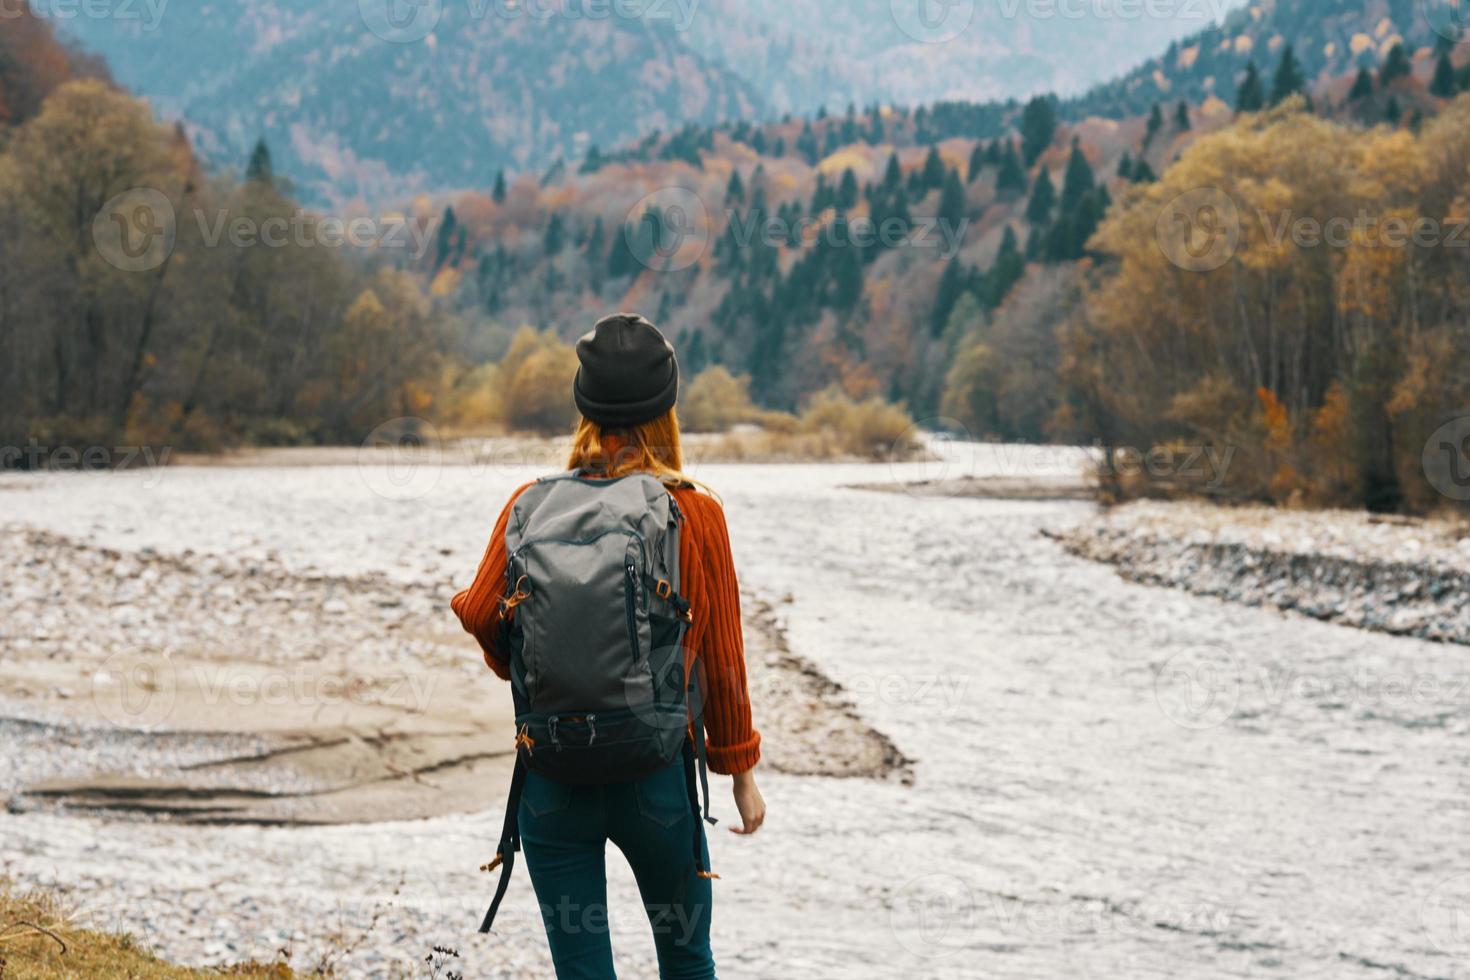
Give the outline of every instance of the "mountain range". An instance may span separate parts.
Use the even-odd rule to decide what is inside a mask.
[[[137,16],[70,17],[57,24],[63,34],[106,60],[119,83],[148,99],[166,117],[182,119],[204,157],[238,168],[261,137],[271,146],[278,172],[291,178],[299,196],[317,205],[355,199],[378,202],[411,194],[485,186],[499,170],[537,170],[658,131],[872,103],[914,105],[941,100],[1005,100],[1048,90],[1073,95],[1129,69],[1143,57],[1214,18],[1229,0],[1178,0],[1174,8],[1112,0],[1079,6],[1076,0],[970,0],[945,5],[929,0],[458,0],[258,0],[252,3],[207,0],[190,4],[137,6]]]
[[[1437,48],[1453,47],[1462,34],[1460,13],[1454,0],[1292,0],[1259,0],[1168,46],[1162,54],[1148,58],[1127,73],[1068,102],[1067,114],[1075,119],[1093,115],[1117,118],[1147,112],[1154,103],[1181,100],[1201,104],[1214,96],[1233,106],[1237,83],[1250,62],[1267,78],[1289,45],[1308,85],[1313,85],[1379,65],[1397,44],[1412,55],[1428,56]]]

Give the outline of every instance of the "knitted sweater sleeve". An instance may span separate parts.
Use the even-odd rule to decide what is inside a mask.
[[[691,604],[693,622],[686,636],[686,665],[689,671],[698,671],[702,684],[707,751],[710,768],[721,774],[734,774],[753,769],[760,759],[760,736],[753,726],[746,670],[739,588],[724,513],[718,501],[693,489],[675,491],[677,500],[685,516],[685,532],[681,540],[682,590]]]
[[[504,589],[508,557],[505,546],[505,532],[513,505],[525,486],[514,492],[499,516],[473,582],[451,600],[451,607],[466,631],[476,638],[488,667],[504,680],[510,680],[509,649],[504,647],[501,627],[503,619],[500,604]]]

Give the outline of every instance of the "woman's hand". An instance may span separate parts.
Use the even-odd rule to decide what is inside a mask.
[[[730,827],[731,832],[740,835],[750,835],[755,833],[762,825],[766,815],[766,806],[762,796],[756,785],[753,770],[734,775],[733,796],[743,825],[739,827]]]

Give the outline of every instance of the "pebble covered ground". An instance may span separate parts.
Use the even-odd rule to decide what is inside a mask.
[[[1355,627],[1451,643],[1470,644],[1470,525],[1454,521],[1387,518],[1347,511],[1283,511],[1257,507],[1221,508],[1201,502],[1136,502],[1101,512],[1096,520],[1067,530],[1060,539],[1071,553],[1114,565],[1126,579],[1147,584],[1173,586],[1243,604],[1273,607]]]
[[[1128,582],[1043,535],[1094,521],[1088,502],[991,500],[904,491],[913,480],[1015,475],[1010,449],[951,444],[938,464],[706,467],[693,473],[721,490],[748,604],[755,711],[769,753],[759,781],[771,809],[763,831],[747,839],[714,829],[716,954],[721,978],[857,980],[896,976],[1054,980],[1055,976],[1325,980],[1470,978],[1470,854],[1463,842],[1470,679],[1455,648]],[[529,883],[518,870],[495,937],[473,934],[493,883],[480,872],[502,817],[496,806],[470,813],[322,827],[210,826],[43,811],[0,812],[0,875],[61,893],[95,922],[126,929],[173,960],[217,965],[286,952],[299,969],[330,962],[347,977],[421,976],[433,945],[456,947],[466,978],[545,977],[551,973]],[[376,575],[445,600],[473,570],[498,507],[529,467],[420,469],[422,487],[381,466],[261,468],[178,467],[152,473],[0,476],[0,510],[13,525],[55,534],[65,599],[42,578],[28,602],[64,602],[54,628],[109,630],[110,572],[70,549],[110,549],[147,567],[146,553],[226,570],[278,562],[264,574],[317,610],[329,598],[314,584]],[[84,691],[63,639],[47,635],[2,669],[30,678],[29,716],[58,726],[42,735],[16,722],[0,736],[70,766],[91,750],[70,712]],[[780,770],[788,737],[838,742],[830,721],[851,712],[907,760],[893,779],[827,778]],[[654,976],[650,945],[631,872],[610,855],[609,898],[619,976]],[[119,736],[105,759],[214,750],[161,739],[153,749]],[[478,672],[465,688],[499,695],[462,635],[445,641]],[[787,721],[781,691],[837,699]],[[440,604],[435,626],[402,630],[411,644],[458,629]],[[789,658],[805,667],[768,690],[761,669]],[[715,814],[730,820],[729,780],[715,780]],[[789,650],[759,643],[766,611]],[[277,614],[252,601],[236,630]],[[899,493],[844,489],[887,476]],[[38,619],[3,608],[0,626],[42,624]]]
[[[290,856],[299,839],[267,827],[193,828],[189,848],[173,848],[174,823],[112,812],[133,824],[126,849],[95,840],[94,816],[37,802],[24,790],[46,779],[122,773],[204,787],[222,780],[239,785],[240,770],[199,768],[203,764],[259,757],[276,745],[271,734],[227,730],[248,721],[222,714],[216,731],[171,731],[168,716],[118,714],[96,692],[138,680],[117,669],[118,659],[144,649],[189,662],[329,665],[358,680],[346,689],[349,704],[371,703],[374,694],[367,666],[455,669],[471,684],[488,676],[471,642],[445,614],[453,583],[407,583],[368,573],[342,576],[294,572],[268,551],[241,557],[204,552],[122,551],[43,530],[12,526],[3,530],[8,552],[26,557],[0,565],[0,756],[0,798],[52,847],[92,855],[81,875],[42,876],[39,882],[62,891],[91,923],[126,929],[182,961],[221,964],[286,951],[297,968],[330,965],[346,977],[418,976],[421,963],[405,953],[449,914],[468,922],[477,916],[483,881],[440,879],[433,865],[378,871],[395,835],[425,833],[423,824],[387,824],[313,831],[342,849],[340,867]],[[890,741],[864,723],[839,686],[788,649],[775,604],[747,595],[748,676],[769,744],[764,764],[777,772],[860,777],[904,776],[908,762]],[[490,944],[497,977],[544,977],[540,934],[535,922],[513,916]],[[242,876],[259,882],[267,859],[291,885],[269,894],[217,880],[211,850],[234,849],[258,865]],[[270,784],[248,788],[312,796],[313,781],[274,768]],[[312,924],[241,935],[263,920]],[[476,818],[486,841],[500,815],[492,810]],[[322,921],[321,895],[331,895],[335,916]],[[12,869],[15,853],[0,861],[0,876]],[[200,834],[219,842],[201,846]]]

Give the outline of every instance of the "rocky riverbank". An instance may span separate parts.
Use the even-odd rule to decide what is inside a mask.
[[[1259,507],[1220,508],[1198,502],[1137,502],[1101,512],[1095,520],[1053,534],[1072,554],[1113,565],[1125,579],[1146,584],[1169,586],[1248,605],[1266,606],[1364,629],[1449,643],[1470,644],[1470,526],[1449,521],[1388,518],[1346,511],[1282,511]]]
[[[509,699],[479,661],[474,645],[447,611],[452,586],[408,585],[375,576],[301,575],[269,557],[246,560],[210,555],[121,552],[43,531],[16,528],[5,533],[8,550],[26,558],[0,567],[0,749],[8,760],[0,784],[11,810],[53,809],[162,817],[207,823],[301,824],[410,819],[494,808],[502,798],[511,755]],[[747,595],[748,669],[768,741],[767,766],[800,775],[881,776],[905,770],[907,763],[887,739],[858,718],[840,688],[788,649],[775,607]]]

